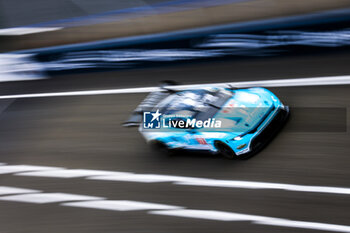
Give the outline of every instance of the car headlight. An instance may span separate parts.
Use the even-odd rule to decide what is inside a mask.
[[[236,147],[238,148],[235,149],[240,149],[244,148],[247,144],[242,144]]]

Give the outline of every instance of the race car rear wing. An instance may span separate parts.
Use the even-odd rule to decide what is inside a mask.
[[[138,127],[142,121],[143,115],[144,112],[151,111],[159,102],[167,97],[171,94],[177,92],[168,88],[165,88],[165,86],[176,85],[175,83],[170,81],[167,81],[162,83],[161,82],[160,91],[153,92],[148,95],[137,107],[133,112],[127,121],[126,120],[123,124],[124,127]]]

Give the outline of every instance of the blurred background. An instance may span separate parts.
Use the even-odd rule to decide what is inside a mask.
[[[349,157],[348,108],[350,101],[350,2],[346,0],[215,0],[116,0],[60,0],[0,0],[0,232],[95,232],[241,232],[350,232],[350,161]],[[156,87],[162,80],[173,80],[182,84],[233,83],[249,86],[263,86],[275,93],[292,111],[290,120],[280,133],[261,153],[246,161],[228,161],[214,155],[205,154],[159,155],[151,151],[135,128],[124,128],[120,126],[147,94],[147,90],[133,88]]]

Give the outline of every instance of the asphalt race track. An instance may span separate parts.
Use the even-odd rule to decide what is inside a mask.
[[[350,188],[349,127],[343,122],[337,122],[343,130],[333,131],[329,127],[322,131],[303,130],[299,124],[312,124],[316,118],[303,118],[300,111],[293,112],[287,125],[271,143],[259,154],[247,161],[231,161],[207,154],[187,154],[172,156],[156,154],[149,149],[135,128],[124,128],[120,125],[145,95],[141,94],[122,94],[118,95],[85,96],[0,100],[0,163],[4,163],[0,168],[0,226],[0,232],[13,233],[27,232],[46,233],[67,232],[82,233],[111,232],[193,233],[220,232],[258,233],[265,232],[349,232],[350,204],[348,189]],[[0,90],[2,95],[9,94],[151,86],[155,85],[159,80],[176,79],[184,83],[196,83],[323,76],[348,74],[348,54],[328,54],[317,57],[292,57],[279,59],[273,58],[262,60],[225,61],[216,63],[195,64],[104,73],[78,74],[31,82],[3,83]],[[350,102],[349,85],[327,86],[269,88],[292,108],[339,108],[347,110]],[[257,183],[248,183],[255,188],[199,185],[182,185],[173,181],[174,177],[158,176],[147,176],[147,174],[177,176],[189,183],[190,177],[237,181],[262,182],[262,188],[257,188]],[[87,197],[69,198],[69,194],[82,195],[117,200],[137,201],[118,203],[114,210],[107,210],[101,205],[97,208],[69,206]],[[60,195],[54,195],[55,201],[40,204],[35,203],[35,196],[18,195],[32,191],[15,191],[19,197],[11,200],[4,186],[35,190],[34,193],[65,193]],[[188,209],[218,211],[248,215],[226,219],[222,212],[210,212],[205,219],[203,212],[192,214],[192,218],[171,216],[167,211],[180,206]],[[72,169],[87,169],[90,175],[60,176],[53,167]],[[325,191],[307,191],[305,186],[321,186],[347,188],[343,193],[332,193]],[[98,174],[100,170],[118,172],[114,181],[103,178],[88,179],[92,173]],[[282,221],[269,223],[254,216],[263,216],[304,222],[299,227]],[[46,169],[57,177],[21,173]],[[311,222],[348,226],[344,229],[309,224]],[[49,166],[49,168],[11,167],[13,165]],[[138,202],[155,203],[171,206],[143,206]],[[266,188],[271,183],[278,183],[278,188]],[[281,184],[301,185],[290,189]],[[349,116],[343,115],[348,123]]]

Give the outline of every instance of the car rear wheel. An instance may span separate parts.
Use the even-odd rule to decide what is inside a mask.
[[[236,155],[234,151],[226,144],[222,142],[218,141],[214,143],[215,146],[218,151],[218,153],[222,156],[227,159],[235,159],[236,157]]]
[[[150,144],[151,147],[153,151],[159,154],[170,154],[170,151],[166,144],[160,141],[156,140],[157,141],[152,141]]]

